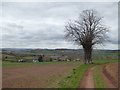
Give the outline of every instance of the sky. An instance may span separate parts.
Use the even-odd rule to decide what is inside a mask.
[[[78,18],[80,13],[84,10],[89,9],[93,9],[97,10],[100,16],[103,17],[104,24],[110,29],[109,34],[108,32],[110,42],[105,42],[104,46],[102,45],[98,45],[94,46],[94,48],[99,49],[118,49],[118,3],[116,2],[3,2],[1,3],[0,14],[0,28],[2,32],[0,35],[2,36],[2,42],[0,45],[0,47],[7,48],[41,48],[45,49],[45,48],[49,49],[62,48],[74,49],[81,48],[83,47],[78,46],[73,43],[69,41],[65,40],[64,35],[65,37],[65,27],[66,23],[70,20],[74,20]]]

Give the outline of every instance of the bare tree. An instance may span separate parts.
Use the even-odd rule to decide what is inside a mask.
[[[65,25],[66,30],[65,28],[66,35],[64,36],[68,39],[69,39],[73,40],[76,44],[81,45],[82,45],[82,46],[84,50],[84,61],[85,65],[87,63],[91,63],[92,61],[92,55],[93,45],[98,44],[104,44],[102,43],[108,39],[106,38],[108,38],[106,33],[109,31],[107,27],[106,26],[101,23],[103,23],[102,20],[103,17],[100,17],[97,12],[96,10],[83,10],[78,19],[78,20],[68,22],[66,26]]]

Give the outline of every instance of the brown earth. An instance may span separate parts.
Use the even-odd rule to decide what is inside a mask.
[[[103,68],[103,72],[104,76],[103,74],[104,79],[106,82],[106,87],[113,88],[119,87],[118,86],[118,63],[112,63],[105,65]],[[108,85],[108,83],[109,83],[109,84]]]
[[[0,51],[0,90],[2,89],[2,55]]]
[[[93,77],[93,71],[94,67],[93,67],[88,70],[87,71],[85,74],[85,75],[82,80],[82,82],[80,86],[80,88],[94,88],[95,87]]]
[[[51,86],[49,85],[51,85],[58,82],[58,80],[65,76],[66,75],[67,75],[71,72],[73,71],[71,70],[77,66],[74,64],[49,64],[47,65],[41,65],[37,66],[39,65],[32,67],[24,67],[8,68],[3,68],[2,74],[3,72],[2,81],[2,87],[5,88],[47,88]]]
[[[49,87],[53,84],[58,83],[61,78],[69,74],[76,65],[74,64],[51,64],[47,65],[42,65],[30,67],[24,67],[8,68],[3,68],[2,74],[3,72],[2,79],[3,82],[2,87],[5,88],[45,88]],[[118,63],[112,63],[108,64],[101,66],[101,70],[100,71],[102,76],[105,83],[105,87],[108,88],[114,88],[118,87]],[[95,67],[91,67],[93,68],[88,69],[85,74],[80,85],[80,88],[95,88],[95,86],[93,78],[93,71]]]
[[[0,90],[2,89],[2,68],[0,66]]]

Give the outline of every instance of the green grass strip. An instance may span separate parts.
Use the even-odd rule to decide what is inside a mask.
[[[87,69],[95,65],[93,64],[85,64],[87,65],[83,64],[81,65],[75,69],[73,69],[73,72],[68,76],[63,79],[65,80],[63,80],[58,84],[60,84],[60,88],[74,88],[78,88],[80,84],[80,82],[85,73]],[[63,90],[64,89],[62,89],[62,90]]]
[[[95,66],[93,73],[93,77],[95,84],[95,88],[105,88],[105,84],[103,79],[101,75],[101,71],[99,70],[103,67],[100,65],[96,65],[98,66]]]
[[[7,67],[23,67],[34,66],[39,65],[37,66],[42,65],[47,65],[52,64],[50,65],[55,64],[72,64],[79,65],[81,63],[79,62],[35,62],[37,63],[29,62],[13,62],[3,61],[2,63],[2,67],[6,68]]]

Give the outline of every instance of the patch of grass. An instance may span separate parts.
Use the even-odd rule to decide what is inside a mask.
[[[120,62],[120,60],[94,60],[94,62],[96,65],[100,65],[108,63],[111,63]]]
[[[2,62],[0,60],[0,67],[2,67]]]
[[[87,69],[95,65],[93,64],[85,64],[87,65],[83,64],[78,67],[74,69],[73,70],[73,71],[70,75],[66,77],[60,82],[59,81],[60,88],[78,88],[80,84],[80,82],[85,73]]]
[[[105,88],[105,84],[103,79],[101,75],[101,71],[100,70],[102,66],[100,65],[96,65],[98,66],[95,66],[93,73],[93,77],[95,84],[95,88]]]
[[[27,64],[29,63],[21,63],[13,62],[3,61],[2,63],[2,67],[19,67],[31,65],[32,63]]]
[[[29,62],[19,62],[21,63],[17,62],[13,62],[3,61],[2,63],[2,67],[25,67],[23,66],[27,67],[25,66],[31,66],[42,65],[55,64],[73,64],[77,65],[81,63],[82,62],[35,62],[37,63]]]

